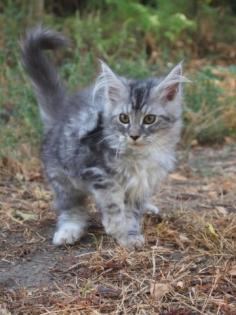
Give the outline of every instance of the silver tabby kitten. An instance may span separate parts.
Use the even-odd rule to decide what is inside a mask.
[[[88,220],[88,212],[86,208],[87,195],[93,195],[102,217],[102,222],[106,232],[114,237],[120,245],[131,249],[141,247],[144,243],[144,238],[141,232],[140,222],[145,209],[158,213],[158,208],[148,202],[160,183],[173,168],[175,160],[175,147],[180,137],[181,121],[182,83],[188,80],[182,76],[181,64],[177,65],[166,77],[154,78],[149,78],[145,80],[129,80],[114,73],[105,63],[101,61],[101,72],[97,79],[95,84],[73,95],[68,95],[55,70],[42,51],[46,49],[54,49],[67,45],[67,40],[61,35],[52,31],[38,28],[29,32],[22,44],[23,65],[34,83],[42,119],[44,124],[43,159],[47,176],[55,195],[55,206],[59,212],[58,226],[53,239],[54,245],[71,244],[78,240],[84,233]]]

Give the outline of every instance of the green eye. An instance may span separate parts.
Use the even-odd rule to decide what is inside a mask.
[[[148,114],[150,115],[146,115],[143,120],[143,124],[153,124],[155,121],[156,123],[157,117],[156,115]]]
[[[128,124],[130,122],[129,117],[127,114],[121,113],[119,116],[119,118],[120,122],[124,124]]]

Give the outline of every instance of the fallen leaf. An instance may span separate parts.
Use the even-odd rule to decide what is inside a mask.
[[[231,276],[236,276],[236,265],[234,265],[230,268],[229,273]]]
[[[184,288],[184,282],[182,281],[178,281],[176,284],[176,286],[180,288]]]
[[[150,295],[155,298],[157,299],[161,299],[162,298],[167,294],[171,292],[171,285],[168,283],[163,283],[152,281],[150,287]]]
[[[212,224],[210,223],[209,222],[206,226],[207,230],[209,233],[211,235],[215,237],[219,237],[218,236]]]
[[[38,219],[38,215],[34,213],[29,213],[18,210],[15,210],[14,216],[17,218],[18,218],[24,221],[36,221]]]
[[[184,176],[178,173],[172,173],[171,175],[170,173],[170,177],[172,180],[181,181],[187,181],[187,178]]]
[[[41,180],[43,177],[41,173],[39,172],[30,172],[29,175],[29,181],[34,181]]]
[[[184,234],[180,233],[179,236],[180,241],[182,241],[184,243],[189,243],[190,241],[190,239]]]
[[[227,209],[221,206],[217,206],[219,207],[216,207],[216,210],[221,214],[224,216],[227,216],[228,215],[228,211],[226,210]]]
[[[32,191],[36,199],[38,200],[43,199],[41,200],[46,200],[46,201],[48,200],[50,196],[49,192],[37,186],[38,187],[35,187]]]

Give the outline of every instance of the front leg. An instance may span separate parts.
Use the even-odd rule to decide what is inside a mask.
[[[127,208],[127,215],[125,219],[126,224],[130,226],[130,229],[127,231],[124,227],[124,233],[119,236],[118,243],[122,246],[132,250],[133,249],[142,248],[144,244],[145,240],[144,237],[141,232],[140,223],[140,217],[138,218],[136,217],[135,212],[136,211],[129,210]]]
[[[105,179],[101,182],[93,184],[93,192],[97,203],[102,213],[102,222],[105,229],[106,233],[114,237],[118,243],[122,246],[132,250],[133,249],[142,247],[144,243],[144,238],[141,233],[140,222],[141,217],[138,210],[134,209],[133,207],[129,207],[125,206],[124,201],[125,197],[122,188],[114,181],[109,179]]]

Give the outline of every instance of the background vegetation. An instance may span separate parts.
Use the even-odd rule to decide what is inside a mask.
[[[235,137],[236,119],[235,89],[236,85],[236,10],[235,1],[199,0],[190,1],[186,0],[171,1],[159,0],[112,0],[88,1],[84,0],[56,1],[2,0],[0,6],[0,95],[0,123],[1,133],[0,152],[1,156],[22,154],[25,143],[30,143],[31,147],[37,148],[41,132],[41,125],[32,88],[23,70],[20,62],[19,41],[26,29],[38,23],[61,31],[72,39],[72,45],[68,50],[56,53],[55,59],[62,76],[71,90],[84,86],[95,77],[97,70],[97,58],[103,58],[119,73],[131,77],[140,78],[151,75],[157,75],[165,73],[176,63],[184,59],[186,74],[194,83],[186,87],[185,126],[183,133],[184,143],[190,145],[229,142]]]

